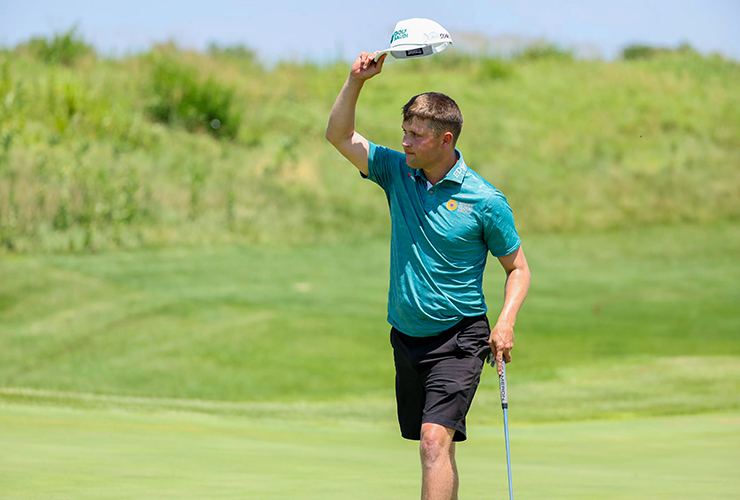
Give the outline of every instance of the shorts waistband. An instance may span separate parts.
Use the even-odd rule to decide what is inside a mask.
[[[433,335],[421,337],[422,336],[412,336],[404,333],[394,327],[393,328],[395,331],[407,337],[422,339],[422,338],[433,339],[452,334],[461,330],[479,321],[487,321],[487,315],[485,314],[475,316],[465,317],[453,326],[443,331]]]

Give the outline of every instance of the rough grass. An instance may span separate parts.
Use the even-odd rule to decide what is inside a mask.
[[[71,66],[49,65],[20,50],[0,52],[0,248],[17,252],[60,252],[212,242],[275,243],[361,239],[387,231],[387,211],[379,189],[360,181],[353,168],[322,139],[329,111],[349,69],[343,64],[323,66],[283,63],[268,71],[251,59],[214,51],[211,55],[183,52],[169,46],[154,48],[150,54],[113,61],[82,57]],[[548,57],[503,61],[462,57],[447,52],[437,59],[389,63],[380,77],[368,83],[358,106],[358,130],[373,141],[397,148],[400,141],[400,107],[414,94],[435,89],[455,97],[467,121],[459,144],[468,163],[508,195],[522,229],[543,233],[739,219],[740,186],[740,93],[737,89],[740,67],[736,62],[690,53],[667,53],[635,61],[569,61]],[[221,129],[210,128],[213,119],[220,119]]]

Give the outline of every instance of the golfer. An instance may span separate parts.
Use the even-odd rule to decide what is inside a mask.
[[[396,372],[396,395],[399,424],[403,438],[420,441],[422,472],[422,500],[456,500],[459,482],[455,460],[455,443],[466,439],[466,416],[478,385],[485,358],[494,350],[500,375],[502,358],[510,363],[514,337],[513,329],[518,312],[528,292],[530,273],[508,202],[502,194],[466,165],[462,154],[455,146],[461,132],[463,119],[457,104],[444,94],[428,93],[413,97],[403,108],[403,153],[371,143],[355,131],[355,108],[364,83],[381,72],[386,54],[375,60],[376,53],[363,52],[357,58],[331,112],[326,134],[326,139],[366,177],[384,189],[389,205],[392,223],[390,279],[388,313]],[[492,330],[486,316],[487,309],[482,291],[482,278],[488,252],[499,259],[506,273],[504,306]]]

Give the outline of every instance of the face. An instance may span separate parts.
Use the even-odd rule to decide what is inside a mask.
[[[446,134],[441,134],[438,138],[430,128],[427,120],[413,118],[409,121],[404,121],[402,127],[404,134],[402,144],[406,157],[407,165],[415,169],[431,168],[440,162],[445,148],[444,147]]]

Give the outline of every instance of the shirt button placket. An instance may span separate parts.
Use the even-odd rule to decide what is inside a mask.
[[[425,204],[425,210],[427,213],[431,211],[433,207],[434,193],[434,189],[432,188],[428,191]]]

